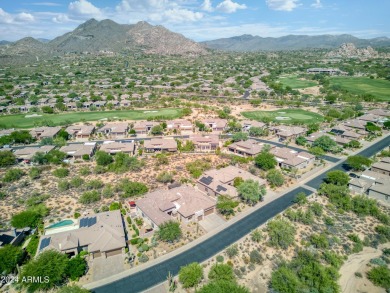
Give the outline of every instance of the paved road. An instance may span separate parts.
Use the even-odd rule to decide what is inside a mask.
[[[162,282],[166,281],[168,271],[175,276],[178,272],[180,267],[192,262],[202,262],[216,254],[243,237],[252,230],[265,223],[270,219],[293,204],[293,200],[298,192],[303,192],[307,195],[313,194],[312,191],[303,187],[297,187],[284,195],[252,213],[218,233],[214,236],[197,245],[191,249],[177,255],[165,261],[117,281],[105,285],[94,289],[93,292],[102,293],[141,292]],[[382,140],[362,151],[358,154],[365,156],[371,156],[390,144],[390,135]],[[343,160],[329,170],[325,171],[305,184],[312,188],[318,188],[322,181],[328,171],[337,169],[346,170]]]

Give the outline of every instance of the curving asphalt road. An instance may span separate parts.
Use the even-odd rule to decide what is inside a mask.
[[[253,230],[292,205],[296,194],[303,191],[307,196],[313,192],[303,187],[298,187],[279,198],[273,201],[223,230],[214,236],[197,245],[191,249],[177,255],[165,261],[117,281],[105,285],[91,290],[97,293],[108,293],[139,292],[143,291],[165,281],[169,271],[173,275],[178,274],[180,267],[188,264],[192,262],[202,262],[206,260],[240,239]],[[381,150],[390,145],[390,136],[388,136],[358,154],[369,157]],[[308,186],[317,189],[328,171],[333,170],[341,170],[348,171],[343,162],[340,162],[331,169],[325,171],[305,184]]]

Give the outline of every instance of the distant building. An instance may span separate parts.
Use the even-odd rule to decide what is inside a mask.
[[[242,156],[247,157],[253,157],[259,154],[263,149],[266,144],[257,141],[252,139],[249,139],[245,141],[241,141],[233,143],[228,146],[228,150],[232,153]]]
[[[137,135],[142,134],[149,134],[152,128],[155,126],[159,125],[159,123],[158,122],[150,121],[138,121],[140,122],[136,122],[133,128]]]
[[[190,136],[189,141],[192,141],[195,147],[195,151],[202,152],[208,152],[215,151],[219,146],[219,139],[218,135],[192,135],[194,136]]]
[[[39,127],[31,130],[30,133],[32,136],[33,137],[39,140],[46,138],[54,138],[58,133],[61,129],[61,127]]]
[[[205,119],[201,122],[205,124],[207,128],[209,128],[214,132],[221,132],[225,130],[227,126],[227,120],[225,119],[213,118],[209,118],[211,119]]]
[[[134,141],[128,142],[122,142],[104,141],[100,148],[100,151],[102,151],[106,152],[110,154],[115,154],[119,152],[125,153],[131,155],[133,155],[135,150],[135,146]]]
[[[91,125],[73,125],[66,128],[66,132],[73,138],[90,138],[93,133],[95,129],[95,126]]]
[[[128,123],[107,123],[107,124],[100,128],[99,128],[97,132],[112,138],[123,137],[127,135],[129,128],[129,127]]]
[[[333,75],[341,73],[342,72],[338,69],[326,68],[309,68],[308,70],[307,68],[307,73],[315,74],[319,73],[322,74],[326,74]]]
[[[152,139],[144,141],[144,147],[145,151],[149,153],[152,152],[165,152],[163,151],[170,152],[176,152],[177,150],[177,144],[176,140],[172,139],[154,138],[152,138]]]
[[[271,126],[270,131],[274,132],[278,138],[282,141],[295,139],[299,136],[305,136],[307,129],[302,127],[294,126],[281,125],[279,126],[272,127]]]
[[[83,158],[84,155],[87,155],[89,158],[92,157],[96,149],[96,143],[94,142],[91,142],[83,144],[78,144],[76,143],[67,145],[60,148],[60,151],[65,153],[70,157],[74,158],[75,159],[79,159]]]
[[[51,151],[55,148],[55,146],[45,145],[44,146],[36,147],[26,147],[18,149],[15,150],[14,155],[16,156],[17,160],[22,161],[28,162],[33,158],[36,153],[41,152],[45,154],[49,153]]]

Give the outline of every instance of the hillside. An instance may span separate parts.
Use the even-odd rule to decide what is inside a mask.
[[[375,47],[390,46],[390,39],[385,37],[372,39],[360,39],[351,35],[343,34],[345,35],[320,35],[316,36],[298,35],[290,35],[277,38],[270,38],[272,37],[265,38],[257,36],[245,35],[228,38],[219,39],[203,42],[203,44],[209,48],[218,50],[243,52],[248,51],[266,51],[289,50],[296,50],[313,48],[334,49],[345,43],[351,43],[358,47],[365,47],[370,46]]]

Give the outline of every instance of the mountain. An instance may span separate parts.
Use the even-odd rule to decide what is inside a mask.
[[[5,45],[11,43],[10,41],[2,40],[0,42],[0,46],[3,45]]]
[[[43,43],[47,43],[50,42],[50,39],[42,38],[37,38],[37,40]]]
[[[81,53],[86,52],[91,53],[110,52],[117,53],[127,51],[132,51],[142,52],[150,54],[173,55],[203,55],[209,53],[204,46],[186,38],[180,34],[172,32],[161,26],[155,26],[151,25],[146,22],[138,22],[137,24],[129,25],[120,24],[108,19],[100,21],[91,19],[80,25],[74,30],[56,38],[50,41],[43,39],[36,40],[30,37],[15,42],[0,46],[0,58],[25,57],[32,57],[50,55],[60,55],[68,53]]]
[[[226,51],[236,51],[240,52],[251,51],[266,51],[289,50],[296,50],[313,48],[334,49],[345,43],[351,43],[358,47],[365,47],[370,46],[375,47],[390,46],[390,38],[385,37],[370,39],[360,39],[351,35],[344,34],[342,35],[320,35],[316,36],[298,35],[290,35],[277,38],[273,38],[269,37],[265,38],[257,36],[247,35],[218,39],[210,41],[206,41],[202,43],[208,48]]]
[[[18,41],[1,46],[0,47],[0,57],[12,57],[16,56],[23,57],[32,57],[46,55],[50,53],[50,47],[43,43],[31,37],[27,37]]]
[[[128,25],[118,24],[110,19],[99,21],[91,19],[79,26],[73,31],[60,36],[49,42],[49,45],[55,50],[59,52],[96,52],[105,51],[118,52],[126,50],[140,50],[147,53],[166,55],[198,55],[206,54],[207,50],[199,44],[186,38],[182,35],[172,32],[161,26],[153,26],[145,22],[139,22],[133,25]]]

